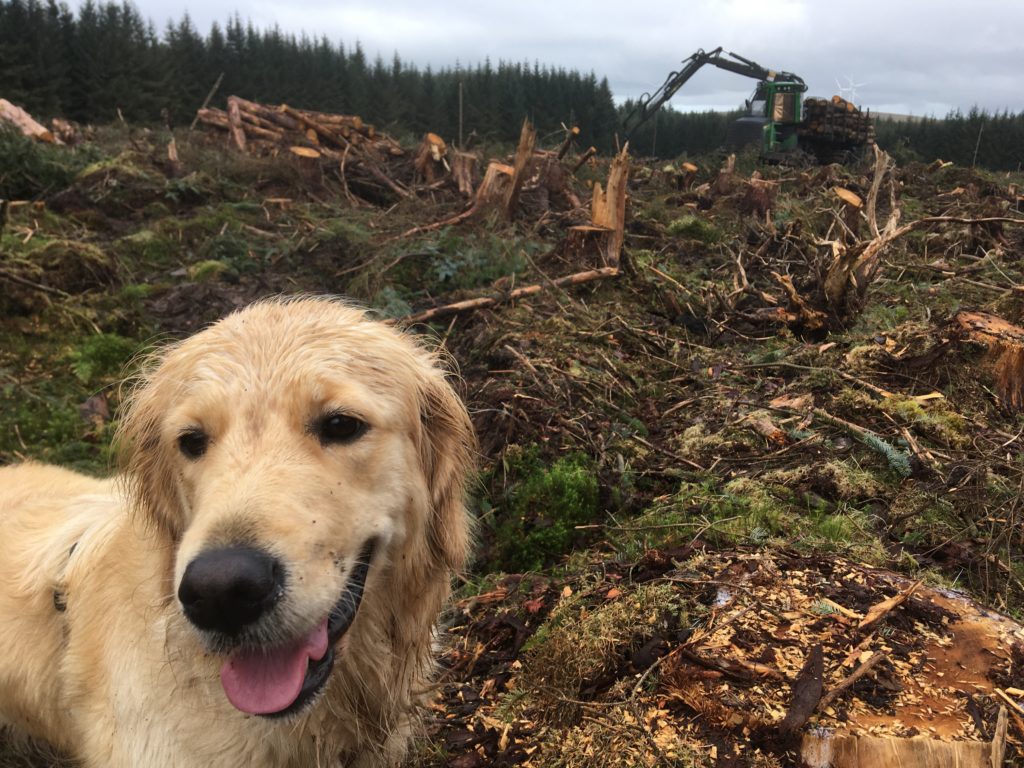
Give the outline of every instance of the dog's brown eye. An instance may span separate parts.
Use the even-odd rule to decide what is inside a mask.
[[[194,460],[199,458],[204,455],[208,447],[209,441],[208,435],[200,429],[193,428],[185,431],[180,434],[178,438],[178,443],[179,449],[183,455],[190,459]]]
[[[359,419],[345,414],[333,413],[325,416],[315,423],[313,431],[317,438],[324,444],[351,442],[360,437],[367,429],[368,425]]]

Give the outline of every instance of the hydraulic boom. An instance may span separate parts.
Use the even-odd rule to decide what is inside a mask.
[[[709,65],[760,81],[754,100],[764,99],[763,88],[766,83],[781,82],[794,83],[802,93],[807,88],[802,78],[792,73],[773,71],[730,51],[726,57],[721,46],[709,52],[700,49],[684,61],[680,71],[670,73],[661,87],[652,94],[645,93],[639,100],[634,108],[625,118],[623,126],[627,139],[668,101],[674,96],[676,92],[704,66]]]

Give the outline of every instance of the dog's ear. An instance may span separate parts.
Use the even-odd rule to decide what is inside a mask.
[[[180,537],[182,524],[172,468],[176,465],[166,453],[168,448],[162,439],[163,419],[166,413],[168,399],[153,375],[158,366],[153,365],[150,374],[141,376],[131,387],[125,399],[115,438],[121,475],[134,513],[139,515],[148,523],[176,539]]]
[[[466,407],[440,371],[435,369],[420,384],[420,416],[422,432],[420,447],[421,460],[430,493],[431,513],[427,528],[427,542],[434,559],[452,571],[462,571],[469,556],[473,535],[473,522],[465,503],[466,483],[475,465],[476,439]]]

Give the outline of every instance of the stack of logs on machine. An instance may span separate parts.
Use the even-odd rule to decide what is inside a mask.
[[[856,145],[875,144],[875,130],[870,114],[862,111],[852,103],[836,95],[830,99],[818,98],[809,98],[804,100],[804,119],[798,131],[801,136],[827,140],[833,143]]]

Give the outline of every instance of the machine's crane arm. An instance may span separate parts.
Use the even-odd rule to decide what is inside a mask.
[[[652,94],[645,93],[638,101],[636,105],[623,121],[623,129],[627,139],[665,104],[699,70],[705,65],[710,64],[721,69],[762,81],[784,80],[804,84],[803,79],[793,73],[773,71],[730,51],[728,57],[723,56],[723,48],[719,47],[709,52],[700,49],[683,62],[683,66],[679,71],[670,73],[661,87]]]

